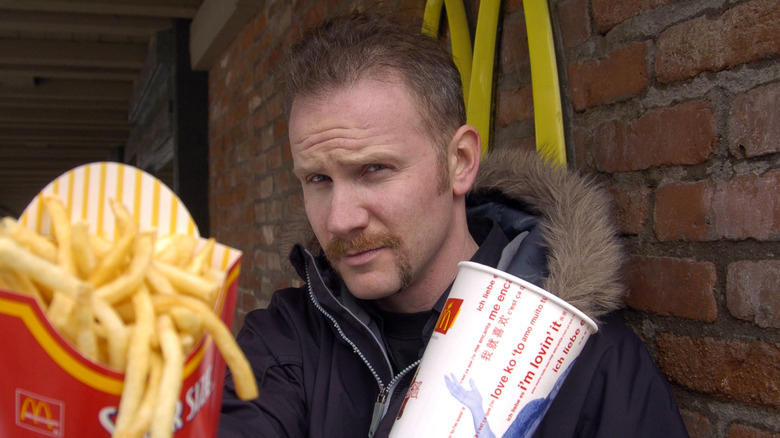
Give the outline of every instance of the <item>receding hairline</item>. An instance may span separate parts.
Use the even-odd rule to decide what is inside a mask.
[[[365,82],[373,82],[383,85],[400,87],[411,100],[420,120],[418,127],[421,134],[426,135],[437,144],[442,141],[433,130],[427,129],[431,118],[430,110],[416,90],[400,69],[389,66],[378,66],[366,70],[347,81],[332,81],[320,85],[317,89],[304,92],[300,91],[289,96],[289,101],[285,110],[286,118],[289,123],[292,112],[292,107],[297,100],[315,103],[319,101],[326,101],[331,97]],[[447,145],[439,145],[443,147]]]

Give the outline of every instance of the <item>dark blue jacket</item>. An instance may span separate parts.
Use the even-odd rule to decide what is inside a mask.
[[[496,258],[498,268],[541,286],[579,308],[599,322],[599,331],[591,336],[533,437],[684,437],[688,436],[668,384],[637,335],[610,313],[618,308],[623,289],[618,280],[622,252],[609,218],[609,200],[592,183],[568,171],[552,169],[530,155],[497,152],[481,165],[480,175],[470,199],[469,216],[489,218],[510,241]],[[261,397],[248,403],[236,399],[231,378],[227,376],[219,429],[219,437],[323,437],[344,438],[368,436],[374,416],[382,418],[374,436],[386,437],[414,374],[414,369],[394,371],[369,311],[345,289],[315,246],[307,250],[298,244],[291,252],[291,261],[306,285],[277,291],[267,308],[248,313],[237,339],[255,370]],[[445,290],[422,336],[428,339],[447,294]],[[387,403],[374,410],[379,394],[387,394]]]

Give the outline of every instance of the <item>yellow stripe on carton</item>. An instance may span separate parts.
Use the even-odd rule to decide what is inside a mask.
[[[141,170],[119,163],[101,162],[80,166],[64,174],[46,186],[27,208],[20,219],[25,226],[45,235],[50,235],[50,224],[39,201],[42,195],[56,195],[63,201],[71,216],[72,221],[83,219],[90,223],[90,232],[116,238],[114,223],[109,201],[115,199],[123,203],[138,222],[142,229],[156,229],[160,237],[176,232],[200,237],[198,229],[184,205],[172,191],[153,176]]]

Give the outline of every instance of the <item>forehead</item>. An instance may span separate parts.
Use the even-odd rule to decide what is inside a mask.
[[[400,82],[365,79],[354,84],[334,89],[311,96],[299,96],[293,102],[290,113],[289,126],[290,143],[293,155],[330,140],[340,140],[346,145],[352,140],[367,139],[376,137],[424,133],[421,114],[408,88]]]

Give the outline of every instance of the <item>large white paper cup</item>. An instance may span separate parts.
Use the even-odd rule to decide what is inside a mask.
[[[416,375],[390,434],[394,438],[425,437],[499,437],[503,436],[524,437],[532,434],[590,335],[598,330],[596,324],[580,311],[552,294],[526,281],[489,267],[471,262],[461,262],[457,276]]]

